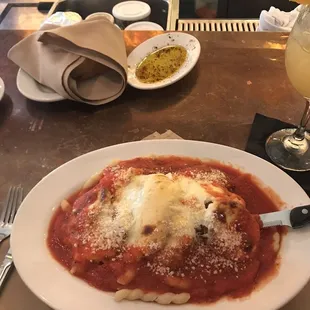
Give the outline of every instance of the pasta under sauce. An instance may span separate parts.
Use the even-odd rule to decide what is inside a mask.
[[[137,168],[140,174],[146,175],[154,173],[174,173],[194,178],[206,174],[210,183],[223,185],[231,192],[242,197],[250,214],[257,214],[276,211],[278,207],[258,185],[252,176],[229,166],[214,162],[204,162],[198,159],[170,156],[164,157],[137,158],[130,160],[118,162],[116,166],[111,166],[104,169],[99,181],[92,188],[84,189],[67,199],[69,205],[73,206],[75,212],[65,212],[61,207],[57,209],[51,221],[48,234],[47,243],[50,250],[55,259],[69,270],[79,261],[74,273],[78,277],[86,281],[91,285],[103,291],[116,291],[122,289],[139,289],[146,293],[155,291],[160,294],[171,292],[177,294],[186,292],[190,294],[190,303],[212,302],[224,296],[239,297],[249,294],[260,283],[269,276],[276,272],[277,261],[277,252],[274,248],[275,233],[281,239],[282,233],[280,228],[269,228],[261,229],[257,249],[254,256],[240,261],[229,258],[234,256],[233,247],[225,254],[216,252],[210,244],[200,237],[205,232],[197,230],[198,242],[193,243],[182,252],[181,259],[176,266],[163,267],[152,255],[142,256],[140,252],[135,249],[130,251],[119,248],[110,255],[107,251],[97,251],[93,259],[89,259],[91,250],[87,241],[83,249],[79,252],[80,245],[74,241],[79,231],[74,231],[74,227],[79,227],[74,218],[74,213],[82,212],[95,201],[99,191],[103,195],[113,195],[115,190],[114,185],[118,169]],[[128,284],[120,284],[124,271],[130,278],[130,270],[134,270],[134,277]],[[83,217],[79,216],[79,221],[83,221]],[[245,218],[245,222],[250,219]]]

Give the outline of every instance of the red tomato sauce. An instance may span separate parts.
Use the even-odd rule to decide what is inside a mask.
[[[137,262],[126,260],[126,256],[118,260],[106,258],[100,261],[88,261],[84,262],[82,271],[76,275],[98,289],[105,291],[115,291],[122,288],[134,289],[139,288],[146,292],[155,291],[159,293],[172,292],[176,293],[187,292],[191,295],[190,302],[195,303],[212,302],[217,300],[223,296],[240,297],[247,295],[266,279],[276,274],[278,258],[273,248],[273,236],[276,231],[282,236],[283,232],[278,228],[261,228],[257,255],[241,266],[235,264],[234,271],[222,269],[220,274],[211,268],[210,262],[215,256],[206,257],[205,253],[199,254],[199,246],[189,247],[183,258],[183,265],[181,269],[182,277],[188,280],[190,286],[183,289],[172,287],[165,282],[166,276],[151,274],[147,264],[147,259],[143,259]],[[193,171],[200,171],[204,172],[215,169],[223,172],[229,181],[228,189],[244,198],[247,208],[251,214],[257,214],[275,211],[279,209],[279,202],[271,200],[266,191],[260,187],[251,175],[242,172],[230,166],[215,162],[204,162],[198,159],[169,156],[170,157],[138,158],[117,163],[120,168],[139,168],[143,174],[147,174],[159,172],[164,173],[175,172],[186,175]],[[47,241],[48,246],[53,257],[67,269],[71,269],[74,262],[73,255],[74,250],[72,244],[72,227],[67,228],[70,217],[70,213],[62,211],[60,207],[55,213],[50,224]],[[77,209],[83,209],[91,204],[95,199],[98,189],[107,189],[113,192],[113,175],[109,167],[103,171],[103,175],[98,184],[88,191],[83,190],[72,196],[67,200]],[[124,286],[117,283],[116,279],[124,270],[124,265],[131,266],[137,270],[136,275],[132,282]],[[201,262],[198,267],[192,268],[188,262],[192,259]],[[200,244],[201,249],[205,244]]]

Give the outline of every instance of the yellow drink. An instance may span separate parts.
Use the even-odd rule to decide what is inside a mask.
[[[301,120],[297,129],[290,128],[279,130],[268,137],[266,144],[266,152],[274,163],[283,168],[293,171],[310,171],[310,135],[306,133],[306,128],[310,118],[310,5],[301,6],[299,15],[291,32],[287,44],[285,61],[287,74],[292,84],[297,91],[306,98],[306,106]],[[290,111],[283,111],[286,113],[290,113]]]
[[[292,84],[297,91],[306,98],[310,98],[310,33],[300,33],[300,35],[306,36],[306,41],[304,38],[300,38],[299,35],[294,36],[290,36],[287,43],[286,53],[286,57],[285,61],[287,74]]]

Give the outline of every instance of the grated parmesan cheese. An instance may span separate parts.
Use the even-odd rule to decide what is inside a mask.
[[[123,258],[123,253],[127,251],[130,246],[143,248],[146,256],[152,255],[146,265],[150,272],[156,275],[166,276],[193,277],[197,268],[205,268],[200,278],[205,281],[208,275],[229,272],[238,272],[243,270],[244,266],[238,255],[233,255],[243,244],[243,236],[232,227],[228,227],[217,219],[214,213],[222,202],[221,196],[226,195],[228,181],[224,173],[215,169],[205,172],[193,170],[185,174],[172,172],[143,175],[141,169],[131,168],[122,168],[118,164],[108,168],[113,177],[113,184],[109,192],[98,192],[96,201],[87,208],[87,215],[85,220],[81,222],[81,228],[76,239],[84,246],[90,246],[93,253],[102,250],[117,250],[112,258],[113,262]],[[186,260],[182,262],[182,269],[178,269],[174,264],[178,257],[184,251],[189,249],[194,242],[195,250],[188,255]],[[195,229],[201,225],[208,229],[202,236],[204,240],[198,240]],[[151,233],[144,235],[143,230],[145,226],[151,227]],[[208,193],[208,188],[213,189]],[[189,241],[184,243],[184,238]],[[214,192],[218,193],[215,198]]]

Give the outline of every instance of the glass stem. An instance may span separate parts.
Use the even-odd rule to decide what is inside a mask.
[[[306,99],[306,105],[302,118],[298,127],[293,135],[293,138],[299,141],[303,140],[305,137],[306,127],[308,122],[310,118],[310,104],[309,99]]]

